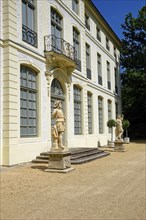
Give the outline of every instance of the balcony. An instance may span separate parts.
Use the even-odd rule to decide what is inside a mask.
[[[28,26],[22,25],[22,40],[31,45],[35,47],[37,47],[37,33],[27,27]]]
[[[61,67],[71,67],[76,68],[76,53],[75,48],[63,39],[61,38],[57,38],[57,37],[53,35],[49,35],[44,37],[45,49],[45,55],[49,63],[53,63],[55,65],[61,65]]]

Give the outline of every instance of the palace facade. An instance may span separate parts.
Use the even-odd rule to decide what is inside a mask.
[[[106,122],[110,119],[115,119],[117,114],[121,112],[121,94],[119,70],[119,65],[120,49],[121,43],[117,36],[95,6],[91,0],[0,0],[0,151],[1,155],[0,160],[0,164],[8,166],[16,164],[30,161],[42,152],[49,151],[52,143],[51,138],[51,127],[54,123],[51,118],[54,102],[58,99],[62,101],[64,113],[66,117],[66,129],[64,135],[64,143],[68,148],[79,147],[96,147],[106,145],[111,138],[111,134]]]

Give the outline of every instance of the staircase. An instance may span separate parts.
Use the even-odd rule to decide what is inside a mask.
[[[69,150],[71,153],[71,164],[79,164],[91,161],[102,157],[107,156],[111,153],[107,152],[102,151],[104,150],[100,150],[97,148],[69,148]],[[36,159],[32,160],[33,163],[48,163],[49,161],[49,152],[44,152],[39,155],[41,156],[37,156]]]

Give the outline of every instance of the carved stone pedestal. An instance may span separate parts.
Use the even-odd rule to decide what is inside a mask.
[[[114,151],[125,152],[126,150],[124,145],[124,141],[120,140],[116,140],[118,141],[115,141],[115,144]]]
[[[70,172],[74,170],[75,169],[71,167],[71,163],[70,158],[71,153],[68,151],[56,150],[54,151],[50,151],[49,154],[49,160],[48,169],[44,170],[47,172],[53,172],[66,173]]]

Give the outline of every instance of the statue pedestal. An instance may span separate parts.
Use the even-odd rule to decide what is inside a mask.
[[[67,150],[67,151],[59,149],[54,149],[49,152],[49,160],[48,169],[45,170],[45,172],[53,172],[66,173],[70,172],[74,170],[75,169],[71,167],[71,163],[70,158],[71,153]]]
[[[117,140],[113,143],[115,143],[114,151],[125,152],[126,150],[124,145],[124,141],[122,140]]]

